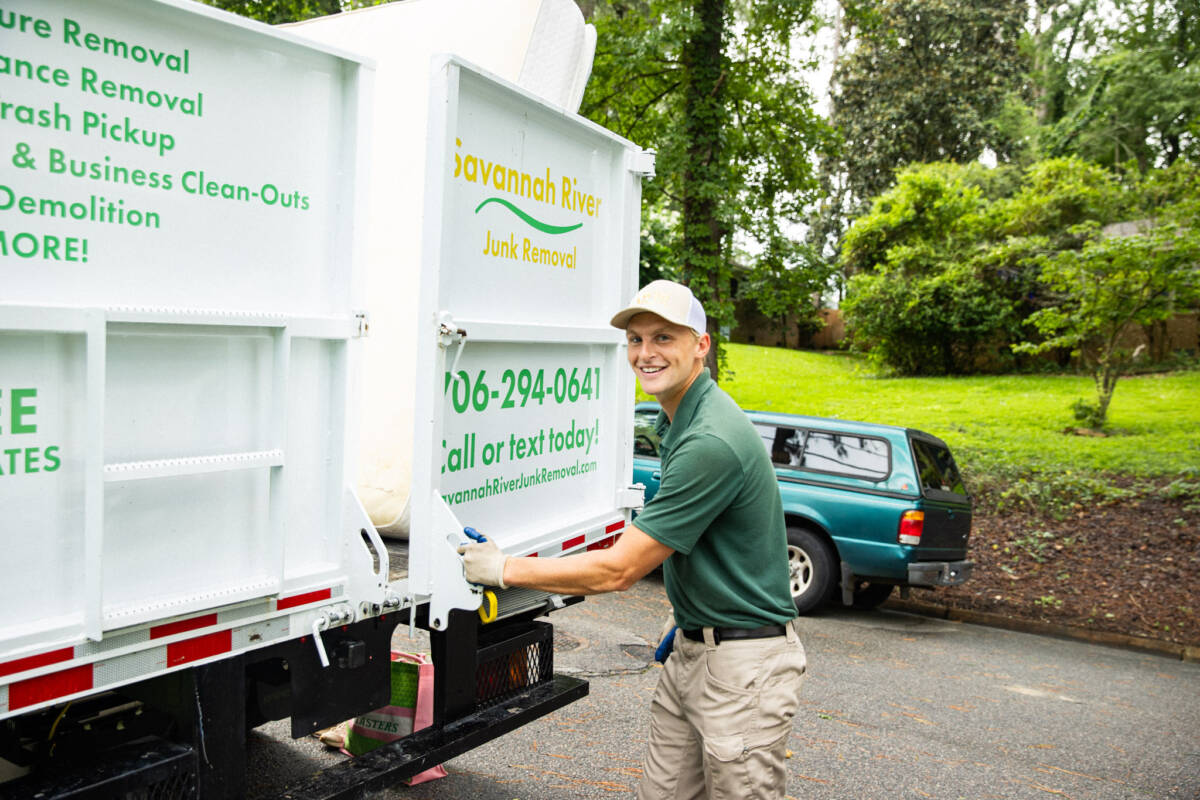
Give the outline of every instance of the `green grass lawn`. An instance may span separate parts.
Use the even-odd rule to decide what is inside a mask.
[[[1200,372],[1192,371],[1124,378],[1117,385],[1109,414],[1110,436],[1100,438],[1063,434],[1074,422],[1070,405],[1079,398],[1094,399],[1094,389],[1090,377],[1061,375],[1019,375],[937,378],[879,378],[872,375],[860,359],[841,353],[823,353],[744,345],[728,345],[726,371],[721,384],[743,408],[845,418],[918,428],[947,440],[967,474],[1021,474],[1031,470],[1107,472],[1148,478],[1179,475],[1200,470]]]

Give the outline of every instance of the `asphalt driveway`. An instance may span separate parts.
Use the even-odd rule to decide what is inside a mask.
[[[885,611],[860,612],[833,610],[802,621],[803,639],[809,654],[809,676],[792,738],[788,795],[795,798],[919,798],[1115,800],[1119,798],[1200,799],[1200,665],[1100,646]],[[657,678],[651,646],[668,608],[660,577],[652,576],[625,594],[593,598],[551,616],[557,632],[556,670],[586,676],[592,685],[588,698],[446,764],[451,776],[428,784],[384,792],[381,797],[420,800],[540,800],[631,796],[640,769],[649,700]],[[290,742],[285,723],[274,723],[251,734],[250,779],[253,792],[263,797],[336,758],[313,741]],[[394,644],[405,649],[422,649],[423,640],[408,640],[401,629]]]

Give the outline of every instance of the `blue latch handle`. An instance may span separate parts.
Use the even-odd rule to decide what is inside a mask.
[[[471,539],[477,542],[482,543],[486,541],[486,537],[471,527],[464,527],[464,533]]]

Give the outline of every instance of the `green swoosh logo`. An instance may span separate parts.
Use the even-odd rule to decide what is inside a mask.
[[[507,208],[532,227],[545,233],[552,234],[563,234],[582,227],[583,222],[567,226],[557,226],[539,221],[523,211],[507,200],[496,197],[485,199],[475,210],[475,214],[490,203],[498,203]]]

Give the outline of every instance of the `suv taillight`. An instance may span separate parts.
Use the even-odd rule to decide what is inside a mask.
[[[923,531],[924,515],[923,511],[912,510],[903,513],[900,521],[898,535],[898,543],[908,545],[919,545]]]

